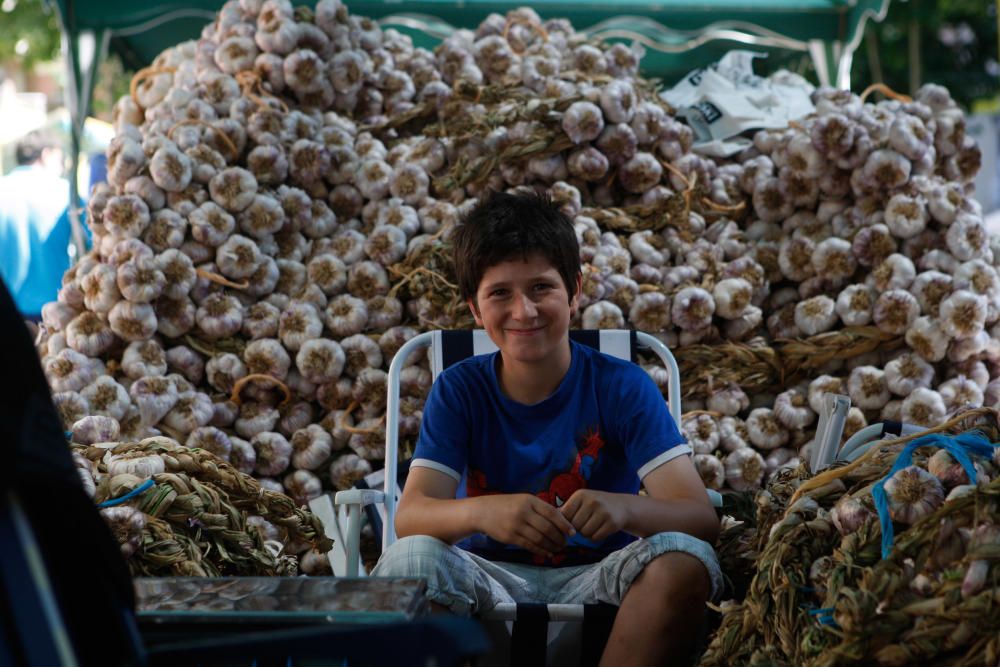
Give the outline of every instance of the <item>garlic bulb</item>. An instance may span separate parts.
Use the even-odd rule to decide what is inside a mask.
[[[243,439],[235,437],[230,437],[231,447],[229,460],[236,470],[245,474],[251,474],[254,470],[256,466],[256,453],[251,443]]]
[[[944,501],[944,492],[940,481],[930,473],[920,467],[912,465],[895,473],[885,484],[885,490],[889,506],[890,515],[894,521],[906,524],[911,524],[935,511]]]
[[[671,311],[671,316],[674,323],[684,331],[699,331],[709,326],[716,307],[714,298],[710,293],[700,287],[684,287],[674,296]]]
[[[305,470],[316,470],[326,462],[332,450],[333,441],[331,435],[323,428],[316,424],[312,424],[298,430],[292,435],[291,444],[294,451],[292,455],[292,464],[296,469]]]
[[[175,405],[178,399],[178,394],[175,384],[165,377],[151,376],[138,379],[129,387],[129,394],[140,415],[143,425],[152,426],[158,423]]]
[[[890,394],[885,377],[884,371],[873,366],[859,366],[852,370],[847,383],[848,394],[853,404],[864,409],[880,409],[890,400]]]
[[[164,459],[158,455],[135,450],[112,455],[110,449],[105,455],[104,461],[108,474],[113,477],[124,474],[132,475],[144,480],[152,477],[165,471]]]
[[[77,392],[59,392],[52,395],[53,402],[59,414],[63,426],[65,430],[71,430],[72,425],[87,415],[89,411],[89,406],[86,400],[81,397]]]
[[[845,382],[842,378],[835,377],[830,375],[821,375],[810,382],[808,390],[808,399],[809,405],[815,413],[821,414],[823,410],[823,396],[827,393],[839,394],[843,395],[847,390]]]
[[[707,489],[721,489],[726,479],[725,469],[722,462],[712,454],[695,454],[693,461],[696,469]]]
[[[706,401],[706,406],[708,410],[720,413],[727,416],[734,416],[741,412],[749,407],[749,399],[741,387],[735,383],[731,383],[724,388],[711,392]]]
[[[771,409],[762,407],[752,410],[746,420],[746,424],[750,442],[759,448],[765,450],[770,450],[782,446],[788,442],[789,433],[777,419]]]
[[[807,336],[811,336],[828,331],[836,324],[837,320],[836,304],[829,296],[819,295],[803,301],[796,305],[794,311],[794,321],[799,330]]]
[[[775,400],[773,410],[774,417],[784,426],[791,430],[803,429],[812,424],[816,417],[816,413],[809,407],[806,392],[794,387],[778,395]]]
[[[582,313],[581,320],[583,328],[588,329],[614,329],[623,328],[625,324],[625,320],[621,310],[617,305],[609,301],[599,301],[586,307]]]
[[[845,536],[855,532],[863,526],[866,521],[874,517],[874,513],[858,498],[848,495],[844,495],[839,499],[830,512],[830,519],[841,535]]]
[[[983,404],[984,396],[982,389],[974,382],[963,375],[945,381],[939,386],[938,390],[949,413],[961,408],[977,408]]]
[[[125,388],[109,376],[104,375],[98,378],[92,383],[80,391],[81,397],[87,401],[91,414],[110,417],[116,420],[120,420],[125,416],[130,404],[129,395]]]
[[[751,448],[747,447],[738,449],[727,455],[723,462],[725,471],[726,482],[729,487],[738,491],[745,491],[759,488],[765,472],[765,463],[761,455]]]
[[[887,388],[894,394],[904,397],[909,395],[913,390],[919,387],[930,388],[934,378],[934,367],[918,355],[911,353],[904,353],[886,364],[884,371]]]
[[[880,294],[875,302],[872,313],[874,323],[880,330],[893,335],[901,335],[907,332],[920,314],[920,308],[915,296],[902,289],[889,289]]]
[[[742,420],[732,416],[723,416],[719,422],[719,438],[720,448],[724,451],[730,453],[744,447],[749,447],[749,434],[745,422]]]
[[[696,414],[682,419],[681,430],[696,454],[710,454],[718,447],[720,434],[716,423],[713,417],[707,414]]]
[[[106,416],[84,416],[72,425],[71,441],[78,444],[88,445],[100,442],[112,442],[118,440],[119,430],[119,424],[116,419]]]
[[[865,326],[871,321],[873,309],[878,296],[875,290],[865,284],[853,284],[841,291],[836,300],[835,309],[837,314],[846,326]]]
[[[937,362],[942,360],[947,353],[950,337],[938,319],[926,316],[922,316],[913,321],[911,326],[905,335],[905,341],[910,348],[928,362]]]
[[[304,507],[308,506],[309,501],[322,495],[322,482],[312,471],[299,469],[294,471],[285,477],[283,481],[283,485],[285,490],[297,506]]]
[[[927,427],[933,427],[943,422],[947,413],[947,409],[941,394],[929,388],[918,387],[904,399],[901,409],[901,417],[904,422]]]
[[[200,392],[195,392],[188,395],[180,397],[175,405],[161,420],[163,424],[183,435],[188,434],[197,428],[208,424],[214,413],[212,401],[208,396]]]
[[[143,532],[146,526],[146,515],[141,511],[128,505],[121,505],[101,509],[100,513],[118,542],[123,557],[127,559],[137,551],[141,545]]]
[[[985,587],[991,565],[989,560],[981,559],[971,560],[961,587],[961,594],[963,598],[969,598],[980,592]],[[988,547],[994,547],[1000,540],[1000,527],[993,524],[982,524],[977,526],[972,530],[969,540],[969,551]]]
[[[972,337],[984,329],[985,324],[988,313],[987,299],[981,295],[965,290],[957,290],[940,303],[940,321],[943,331],[949,336],[956,339],[960,339]]]
[[[352,453],[342,455],[332,462],[328,471],[330,480],[333,487],[338,490],[346,490],[352,488],[354,483],[372,472],[371,464],[366,460]]]
[[[292,446],[281,434],[274,432],[262,432],[252,436],[251,443],[256,454],[256,461],[255,472],[260,475],[272,476],[281,474],[289,467],[292,453]]]

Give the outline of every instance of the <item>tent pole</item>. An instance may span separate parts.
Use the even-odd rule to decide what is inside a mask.
[[[72,230],[73,245],[70,252],[75,261],[84,255],[86,245],[78,184],[80,160],[80,154],[87,115],[99,66],[106,56],[110,40],[110,30],[105,29],[99,32],[89,62],[83,64],[79,35],[73,32],[64,30],[63,35],[66,63],[67,99],[70,116],[71,166],[69,177],[69,193],[68,212]]]

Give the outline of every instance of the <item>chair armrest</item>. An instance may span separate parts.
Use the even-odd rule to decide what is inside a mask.
[[[381,491],[370,489],[351,489],[337,492],[334,498],[335,505],[358,505],[362,508],[372,504],[384,503],[385,499],[385,494]]]

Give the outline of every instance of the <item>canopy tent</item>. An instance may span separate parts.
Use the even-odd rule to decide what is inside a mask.
[[[597,38],[640,42],[647,50],[642,69],[647,76],[671,81],[697,67],[713,62],[725,51],[738,46],[806,52],[814,62],[821,83],[849,89],[853,54],[860,44],[867,20],[883,20],[890,0],[617,0],[613,3],[596,0],[432,0],[346,0],[351,13],[374,17],[383,25],[409,34],[418,45],[430,48],[457,28],[473,28],[492,12],[501,13],[528,4],[543,18],[568,17],[577,29]],[[111,48],[132,68],[150,63],[163,49],[197,36],[224,3],[220,0],[52,0],[64,33],[64,53],[67,69],[67,102],[72,116],[71,133],[74,178],[70,178],[71,212],[77,249],[84,248],[76,182],[80,142],[98,67]]]

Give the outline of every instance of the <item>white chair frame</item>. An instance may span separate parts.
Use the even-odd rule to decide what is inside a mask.
[[[308,503],[311,509],[324,523],[327,536],[334,540],[334,549],[329,556],[336,576],[365,576],[360,564],[360,535],[364,508],[372,504],[384,504],[382,543],[383,553],[396,539],[394,521],[396,510],[399,427],[400,375],[407,359],[417,350],[432,347],[431,368],[433,380],[443,371],[442,332],[438,330],[418,334],[399,348],[390,364],[388,382],[385,465],[383,490],[367,489],[353,489],[337,492],[331,504],[329,493]],[[603,350],[606,344],[617,349],[614,356],[629,359],[631,350],[616,342],[629,340],[629,336],[634,332],[638,347],[649,349],[658,356],[668,371],[668,403],[670,412],[679,428],[681,421],[681,393],[679,368],[673,355],[664,343],[648,333],[623,330],[599,330]],[[483,330],[474,330],[473,335],[473,355],[495,352],[496,347]],[[582,612],[577,605],[558,605],[559,620],[580,619]],[[516,605],[499,605],[489,616],[510,620]],[[717,492],[709,489],[709,496],[714,506],[721,507],[723,497]]]

